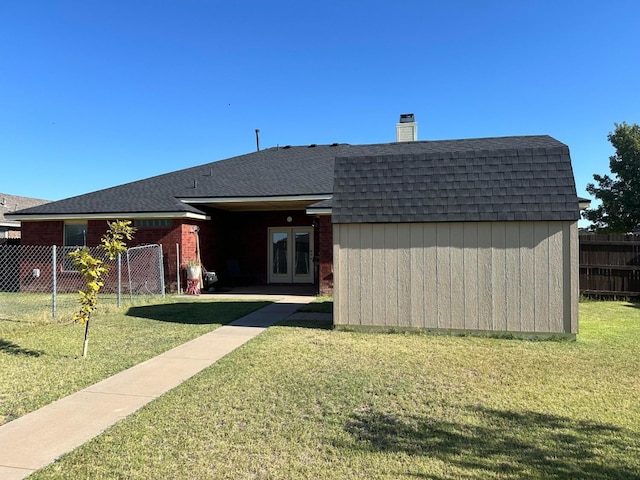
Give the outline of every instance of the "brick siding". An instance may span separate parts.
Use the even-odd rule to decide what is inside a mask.
[[[333,296],[333,238],[331,216],[321,216],[318,218],[319,228],[319,244],[318,248],[319,260],[319,291],[320,295]]]

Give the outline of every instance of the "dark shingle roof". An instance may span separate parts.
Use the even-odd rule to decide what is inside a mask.
[[[526,148],[532,160],[538,156],[540,148],[567,147],[548,136],[494,138],[359,145],[343,144],[271,148],[162,175],[54,202],[20,211],[19,216],[24,219],[32,215],[105,214],[168,213],[174,215],[203,212],[195,206],[188,204],[189,199],[214,198],[235,198],[316,195],[326,195],[334,192],[334,161],[340,156],[342,166],[336,172],[347,182],[355,182],[358,175],[372,188],[391,187],[390,194],[397,196],[402,189],[396,188],[392,182],[407,181],[406,192],[423,191],[414,185],[418,177],[430,182],[436,178],[435,172],[419,173],[402,170],[402,174],[386,175],[381,164],[373,171],[388,178],[373,177],[366,170],[343,171],[348,164],[350,169],[370,161],[381,162],[395,158],[391,163],[397,164],[398,159],[411,158],[408,166],[431,161],[440,170],[448,168],[450,157],[454,157],[462,164],[476,165],[467,180],[451,180],[451,176],[467,170],[448,171],[447,176],[451,189],[459,189],[463,195],[472,187],[470,181],[476,179],[474,185],[478,186],[480,182],[476,175],[492,173],[494,182],[498,179],[504,164],[495,159]],[[337,210],[342,219],[357,219],[353,216],[345,217],[347,204],[359,209],[359,219],[363,219],[365,210],[369,216],[376,208],[377,197],[360,197],[340,183],[339,190],[343,202]],[[545,166],[547,178],[555,180],[560,175],[564,181],[571,175],[568,153],[557,162],[559,172],[551,162]],[[402,197],[416,205],[403,213],[406,219],[418,206],[418,194],[412,193]],[[502,183],[488,190],[484,186],[482,198],[493,193]],[[525,179],[518,178],[527,192]],[[482,208],[486,208],[487,199],[481,201]],[[395,206],[401,199],[394,199]],[[569,171],[561,170],[568,165]],[[503,190],[495,191],[499,196]]]
[[[108,213],[138,213],[161,212],[183,213],[188,212],[201,213],[200,209],[182,202],[178,198],[206,198],[288,196],[331,193],[333,185],[333,162],[337,152],[343,155],[348,152],[347,145],[307,147],[273,148],[202,165],[70,198],[20,212],[23,215],[47,215],[81,213],[93,214]]]
[[[430,142],[422,152],[403,154],[351,156],[336,158],[332,218],[334,223],[432,222],[457,221],[573,221],[579,218],[578,203],[568,147],[549,136],[511,137],[435,142]]]

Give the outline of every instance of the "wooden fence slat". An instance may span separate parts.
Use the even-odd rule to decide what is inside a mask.
[[[630,235],[610,234],[603,235],[593,234],[579,236],[580,247],[579,254],[580,269],[579,273],[581,294],[586,295],[619,296],[640,296],[640,235],[634,234]]]

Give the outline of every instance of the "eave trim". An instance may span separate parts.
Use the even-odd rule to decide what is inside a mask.
[[[332,194],[316,194],[312,195],[302,195],[280,196],[264,196],[242,197],[199,197],[195,198],[183,197],[178,197],[177,199],[182,202],[188,204],[234,203],[254,203],[263,201],[268,202],[305,201],[322,201],[332,198]]]
[[[115,219],[119,218],[130,219],[180,218],[184,218],[200,220],[211,220],[208,215],[189,212],[115,212],[111,213],[99,213],[89,214],[85,213],[69,214],[48,214],[20,215],[12,216],[19,221],[43,221],[62,220],[85,219],[92,220]]]

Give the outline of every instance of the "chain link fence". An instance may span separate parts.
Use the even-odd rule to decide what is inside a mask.
[[[84,278],[75,268],[68,254],[79,247],[19,245],[0,245],[0,318],[28,316],[34,319],[59,318],[68,318],[79,308],[77,292],[85,287]],[[131,248],[116,259],[111,260],[97,247],[89,248],[91,255],[102,260],[110,267],[99,296],[100,302],[121,305],[122,301],[133,301],[134,296],[147,295],[164,295],[165,290],[164,279],[163,257],[161,245],[146,245]]]

